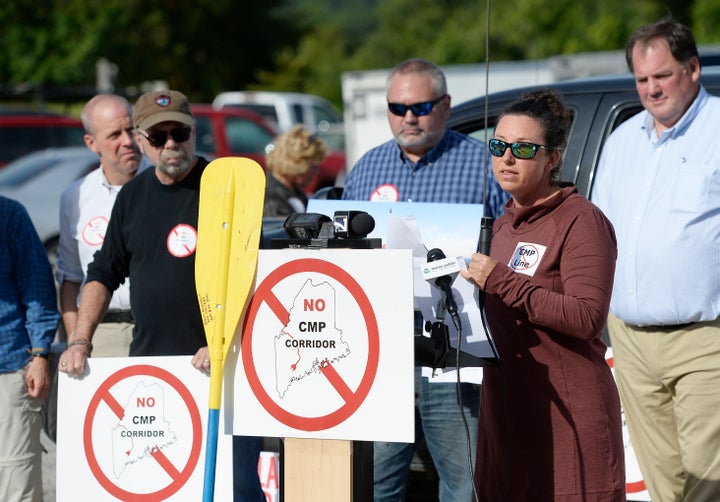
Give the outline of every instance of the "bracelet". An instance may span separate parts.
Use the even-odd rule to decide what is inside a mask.
[[[68,348],[72,346],[80,345],[81,346],[86,346],[88,350],[88,353],[92,352],[93,347],[91,342],[90,340],[85,338],[80,338],[82,339],[77,339],[70,342],[67,345]]]
[[[50,355],[50,352],[42,348],[33,348],[29,350],[31,357],[41,357],[47,359],[49,359]]]

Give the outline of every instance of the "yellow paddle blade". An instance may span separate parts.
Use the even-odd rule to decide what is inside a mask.
[[[220,372],[237,326],[246,304],[256,271],[259,244],[261,235],[265,182],[265,174],[261,166],[251,159],[232,157],[214,159],[206,168],[201,180],[195,272],[197,292],[209,349],[212,369]]]

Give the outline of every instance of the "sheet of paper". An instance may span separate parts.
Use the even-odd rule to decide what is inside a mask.
[[[435,321],[438,303],[442,296],[440,290],[423,279],[422,267],[427,261],[428,249],[439,248],[449,257],[462,257],[462,262],[468,262],[472,253],[476,251],[480,233],[480,222],[483,214],[482,205],[431,203],[383,203],[364,201],[314,200],[309,201],[308,212],[317,212],[332,217],[335,211],[353,210],[366,211],[376,220],[375,230],[368,236],[382,238],[384,247],[399,249],[413,249],[413,291],[415,308],[420,310],[426,320]],[[473,284],[458,276],[451,285],[457,302],[463,330],[462,351],[481,358],[493,359],[498,356],[483,323],[478,303],[478,290]],[[454,367],[436,371],[433,377],[431,368],[423,368],[423,373],[433,381],[456,382],[456,371]],[[467,367],[460,370],[462,381],[480,383],[482,378],[482,367]],[[446,322],[449,328],[451,345],[457,347],[458,333],[448,316]]]

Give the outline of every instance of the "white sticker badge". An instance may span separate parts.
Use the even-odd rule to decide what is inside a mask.
[[[377,202],[397,202],[399,198],[399,191],[397,187],[391,184],[384,184],[377,187],[372,193],[370,197],[370,201]]]
[[[530,276],[534,276],[540,262],[547,248],[543,245],[525,242],[519,242],[508,264],[508,266],[516,272]]]
[[[167,240],[167,246],[169,253],[176,257],[183,258],[192,255],[195,251],[197,243],[197,232],[192,226],[185,224],[179,224],[172,229],[168,235]]]
[[[103,216],[96,216],[98,217],[91,218],[86,225],[84,225],[81,233],[83,241],[90,246],[97,247],[101,246],[103,244],[104,238],[108,225],[108,219]]]

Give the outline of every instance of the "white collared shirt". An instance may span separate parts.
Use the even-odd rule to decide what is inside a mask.
[[[101,167],[78,180],[63,191],[60,204],[60,227],[59,252],[56,277],[60,284],[65,280],[84,284],[87,269],[95,253],[102,245],[113,205],[122,186],[109,184]],[[127,280],[114,292],[109,306],[109,310],[130,310],[129,280]],[[149,166],[148,161],[144,156],[138,172]]]
[[[678,123],[657,137],[652,117],[646,110],[626,121],[612,133],[603,150],[592,193],[592,201],[602,209],[614,225],[618,242],[618,256],[611,311],[625,322],[635,325],[667,325],[713,320],[720,315],[720,171],[720,98],[711,96],[701,87],[699,95]]]

